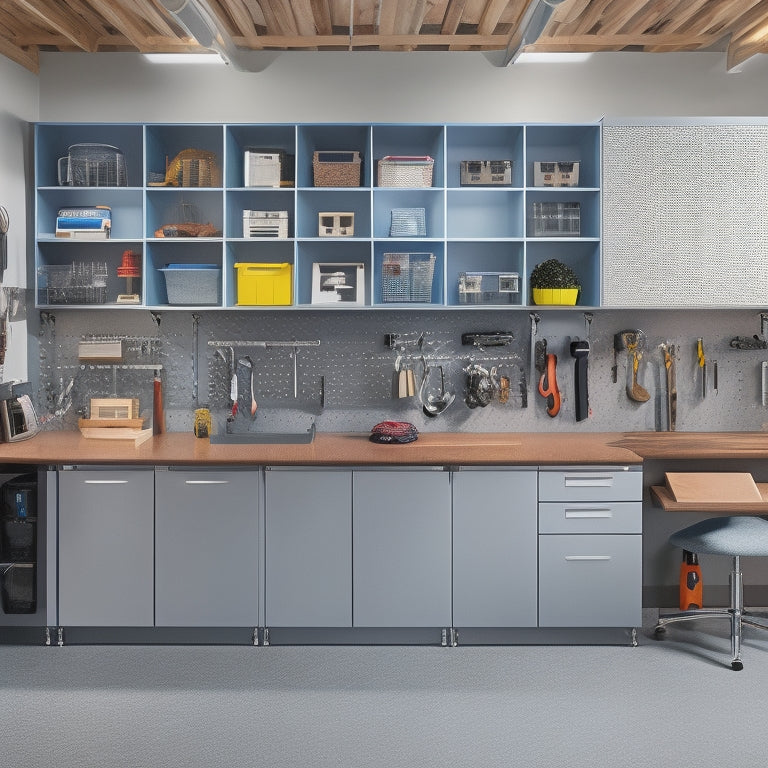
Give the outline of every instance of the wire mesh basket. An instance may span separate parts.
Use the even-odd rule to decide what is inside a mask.
[[[66,265],[56,264],[43,265],[38,270],[38,298],[40,304],[106,304],[108,271],[106,262],[74,262]]]
[[[81,143],[68,146],[68,154],[58,159],[58,182],[60,186],[112,187],[119,186],[127,186],[127,177],[124,157],[122,151],[116,147],[110,145],[95,143]]]
[[[435,256],[431,253],[384,253],[382,267],[382,301],[386,303],[402,302],[432,303],[432,286],[434,274]]]
[[[396,208],[391,210],[391,216],[390,237],[403,237],[426,236],[425,208]]]
[[[431,156],[386,156],[378,161],[378,185],[384,187],[432,187],[434,160]]]

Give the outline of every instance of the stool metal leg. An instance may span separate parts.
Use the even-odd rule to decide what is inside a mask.
[[[741,659],[742,625],[743,599],[743,578],[740,566],[740,560],[739,556],[734,556],[732,570],[729,577],[730,585],[731,625],[731,642],[732,660],[731,665],[734,670],[741,670],[743,666]]]

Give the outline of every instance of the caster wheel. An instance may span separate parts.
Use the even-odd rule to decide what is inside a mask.
[[[654,630],[654,637],[657,639],[662,639],[666,633],[666,626],[657,626]]]
[[[732,670],[736,671],[740,671],[743,670],[743,664],[742,662],[737,660],[732,662],[731,665]]]

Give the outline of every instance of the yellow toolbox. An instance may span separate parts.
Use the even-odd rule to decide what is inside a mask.
[[[292,265],[288,263],[234,263],[237,274],[237,298],[236,305],[242,306],[292,305]]]

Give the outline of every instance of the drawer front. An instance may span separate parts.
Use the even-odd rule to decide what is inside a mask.
[[[539,471],[539,501],[638,501],[642,499],[642,471],[624,471],[611,468],[603,470],[596,468],[590,469]]]
[[[539,535],[539,627],[628,627],[641,625],[642,555],[642,535]]]
[[[610,502],[545,502],[538,505],[539,518],[538,527],[539,533],[546,534],[575,533],[617,533],[638,534],[642,532],[642,502]]]

